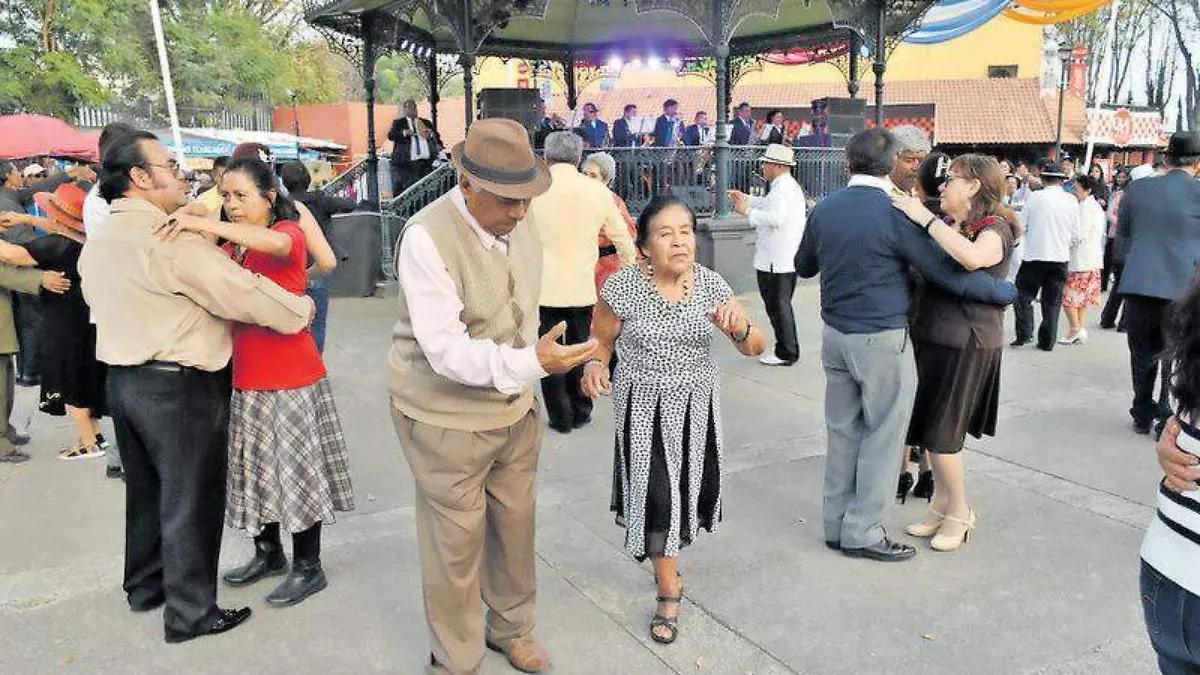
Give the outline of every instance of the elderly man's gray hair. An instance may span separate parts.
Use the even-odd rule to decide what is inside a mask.
[[[544,157],[548,163],[564,163],[578,166],[582,158],[583,148],[583,139],[572,132],[558,131],[549,134],[545,140]]]
[[[926,133],[916,126],[908,125],[904,125],[889,129],[896,140],[899,152],[907,152],[927,154],[933,149]]]
[[[606,152],[598,152],[590,155],[583,161],[583,166],[594,165],[597,169],[603,182],[607,184],[612,180],[615,174],[616,166],[616,161],[612,155]]]

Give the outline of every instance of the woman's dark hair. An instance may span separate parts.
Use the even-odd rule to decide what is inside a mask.
[[[951,157],[944,152],[934,151],[926,156],[917,169],[918,181],[918,186],[926,202],[940,201],[941,190],[947,180],[951,164]],[[940,209],[933,212],[940,214]]]
[[[1095,195],[1096,193],[1103,185],[1102,181],[1093,177],[1089,174],[1078,175],[1075,179],[1076,186],[1087,192],[1091,195]]]
[[[150,132],[135,129],[127,133],[114,134],[102,148],[102,153],[99,194],[104,200],[110,203],[126,194],[132,186],[132,179],[130,173],[134,168],[145,168],[145,158],[141,152],[140,141],[158,141],[157,137]]]
[[[271,211],[271,217],[272,223],[283,221],[294,221],[299,219],[299,214],[292,200],[278,189],[278,180],[271,166],[259,159],[251,157],[243,157],[231,161],[226,169],[225,176],[236,173],[244,173],[258,189],[261,196],[266,199],[270,200],[270,191],[275,190],[276,192]],[[222,207],[222,219],[227,219],[226,213]]]
[[[680,198],[669,195],[661,195],[652,199],[642,212],[637,221],[637,230],[636,244],[639,249],[644,249],[650,237],[653,220],[664,211],[673,207],[681,207],[687,211],[694,231],[696,224],[696,215],[690,206]]]
[[[772,119],[777,115],[782,115],[783,111],[780,109],[771,109],[768,113],[765,119],[768,123],[772,123]]]
[[[888,176],[893,169],[898,152],[898,146],[893,135],[888,130],[868,129],[857,134],[852,138],[846,148],[847,163],[851,174],[858,174],[879,177]]]
[[[308,191],[311,184],[311,175],[308,169],[302,162],[296,161],[290,161],[283,164],[280,170],[280,179],[290,195],[298,195]]]
[[[1185,416],[1189,424],[1196,424],[1200,415],[1200,273],[1193,277],[1186,291],[1168,309],[1166,357],[1174,362],[1172,377],[1172,393],[1179,405],[1179,412]]]

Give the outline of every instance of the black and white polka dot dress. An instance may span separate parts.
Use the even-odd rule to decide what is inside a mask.
[[[616,436],[611,507],[626,530],[625,548],[639,561],[651,556],[675,556],[693,541],[701,527],[711,532],[721,518],[721,475],[722,463],[719,373],[710,353],[713,337],[720,334],[708,318],[708,312],[726,303],[734,295],[726,282],[718,273],[696,264],[691,296],[675,304],[665,301],[639,267],[625,267],[610,277],[601,293],[623,324],[616,345],[618,362],[613,385]]]

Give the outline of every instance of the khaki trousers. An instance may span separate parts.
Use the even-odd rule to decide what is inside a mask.
[[[393,407],[393,421],[416,484],[416,520],[426,618],[431,637],[432,658],[425,671],[429,675],[475,675],[483,660],[485,639],[502,646],[533,632],[536,598],[535,541],[536,472],[543,430],[535,410],[513,426],[488,432],[466,432],[432,426],[407,418]],[[487,605],[486,625],[480,609],[480,601]]]

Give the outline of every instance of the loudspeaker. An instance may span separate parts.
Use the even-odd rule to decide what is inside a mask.
[[[826,132],[835,135],[842,134],[855,134],[863,131],[866,127],[866,121],[861,112],[857,114],[828,114],[826,121]]]
[[[532,133],[540,121],[538,114],[540,95],[537,89],[505,88],[489,88],[481,91],[478,97],[479,119],[501,117],[515,120]]]
[[[828,116],[841,115],[862,115],[865,109],[865,99],[857,98],[853,99],[849,98],[841,98],[827,97],[812,101],[814,112],[819,106]]]

